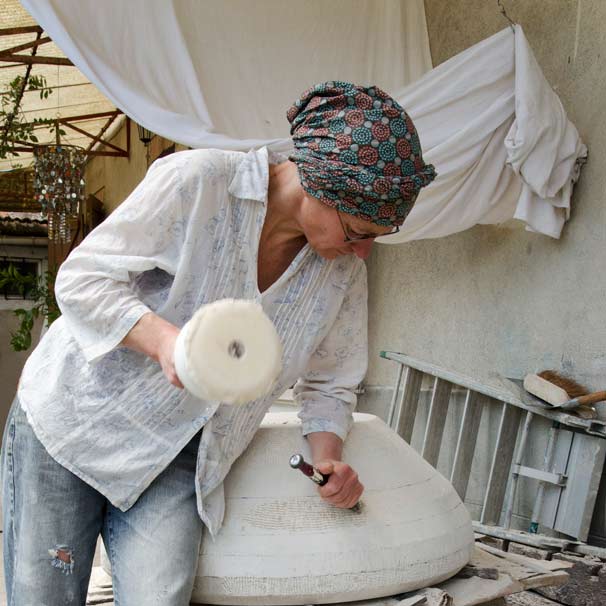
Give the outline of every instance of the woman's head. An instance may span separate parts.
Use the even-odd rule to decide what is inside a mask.
[[[374,238],[392,232],[391,228],[374,224],[359,218],[352,214],[340,212],[337,207],[330,207],[317,198],[305,193],[298,217],[305,236],[312,248],[324,258],[333,259],[341,255],[354,254],[363,259],[367,258],[371,251]]]
[[[398,103],[376,86],[364,87],[345,82],[334,81],[316,85],[304,93],[287,112],[295,149],[289,158],[297,165],[301,186],[313,198],[338,211],[347,223],[361,221],[379,226],[382,233],[389,233],[402,223],[411,209],[421,188],[429,184],[436,176],[434,167],[423,162],[419,139],[412,120]]]
[[[379,226],[361,219],[351,214],[341,212],[335,207],[331,207],[307,192],[301,185],[298,168],[294,162],[288,161],[277,164],[270,164],[268,200],[269,207],[264,226],[266,238],[270,233],[275,238],[279,232],[281,240],[303,237],[319,255],[327,259],[333,259],[341,255],[355,254],[362,258],[366,258],[370,252],[373,238],[392,231],[391,227]]]

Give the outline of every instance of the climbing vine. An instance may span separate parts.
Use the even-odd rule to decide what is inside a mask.
[[[7,90],[1,92],[0,117],[0,159],[6,159],[10,156],[18,156],[17,148],[24,145],[31,145],[39,142],[34,130],[41,125],[47,125],[53,134],[59,126],[53,118],[34,118],[29,122],[21,107],[24,91],[38,91],[41,99],[46,99],[52,93],[52,89],[48,87],[44,76],[30,76],[26,78],[19,75],[10,82]],[[59,133],[64,135],[65,131],[59,129]]]
[[[23,274],[12,264],[4,269],[0,269],[0,290],[10,288],[17,291],[21,296],[31,300],[33,304],[30,310],[21,308],[14,310],[14,314],[20,319],[20,325],[16,332],[11,333],[11,345],[14,351],[24,351],[30,349],[32,342],[32,332],[36,318],[43,317],[49,326],[61,315],[54,294],[54,284],[56,276],[56,270],[46,271],[43,275],[39,276],[28,274]]]

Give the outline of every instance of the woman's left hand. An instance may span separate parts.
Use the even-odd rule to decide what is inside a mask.
[[[314,464],[315,468],[325,475],[330,475],[328,482],[323,486],[319,487],[319,494],[324,500],[333,505],[340,508],[350,508],[357,504],[364,490],[364,487],[359,480],[358,475],[349,465],[341,461],[326,459]]]

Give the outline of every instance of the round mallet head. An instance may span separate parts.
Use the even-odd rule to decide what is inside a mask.
[[[177,338],[175,349],[175,368],[182,383],[189,391],[201,399],[216,400],[231,404],[242,404],[265,396],[272,388],[281,370],[282,346],[274,325],[264,312],[260,304],[246,300],[223,299],[201,307],[185,325]]]

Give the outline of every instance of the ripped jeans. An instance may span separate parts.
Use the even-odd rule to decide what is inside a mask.
[[[55,461],[47,452],[34,434],[16,398],[5,427],[2,449],[2,484],[4,564],[8,606],[84,606],[98,537],[102,536],[111,564],[115,606],[186,606],[192,593],[203,527],[197,512],[194,480],[200,431],[165,470],[161,473],[128,511],[123,512],[111,505],[104,496]]]

